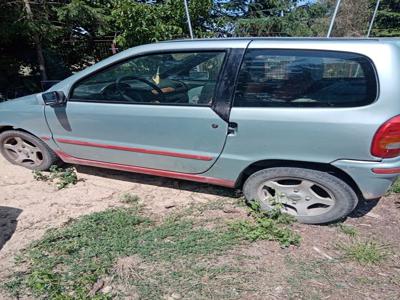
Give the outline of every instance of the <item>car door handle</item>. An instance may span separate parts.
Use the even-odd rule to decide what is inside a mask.
[[[238,125],[238,124],[234,122],[230,122],[228,125],[228,135],[235,135],[237,133]]]

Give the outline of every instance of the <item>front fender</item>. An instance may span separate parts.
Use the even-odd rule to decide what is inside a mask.
[[[51,134],[45,118],[44,109],[44,104],[40,93],[35,95],[31,95],[0,103],[0,127],[10,127],[14,129],[21,129],[30,133],[44,140],[51,138]]]

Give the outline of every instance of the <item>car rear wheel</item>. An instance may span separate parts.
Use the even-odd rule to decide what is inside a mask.
[[[273,168],[261,170],[251,175],[246,181],[243,188],[244,195],[248,201],[254,201],[259,204],[262,210],[270,210],[277,206],[284,212],[294,216],[300,223],[315,224],[319,224],[328,223],[337,220],[346,216],[355,208],[358,202],[357,196],[351,187],[339,178],[324,172],[307,169],[283,167],[281,168]]]
[[[5,159],[6,159],[13,164],[22,166],[34,170],[45,170],[49,169],[51,165],[56,164],[59,160],[56,154],[41,140],[34,136],[24,132],[13,130],[7,131],[0,134],[0,150]]]

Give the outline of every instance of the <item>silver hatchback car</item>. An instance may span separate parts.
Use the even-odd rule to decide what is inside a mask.
[[[263,209],[270,209],[278,203],[283,210],[305,223],[327,223],[346,216],[355,208],[360,199],[381,198],[400,173],[400,39],[265,39],[243,38],[208,40],[174,41],[136,47],[117,54],[64,80],[45,92],[0,104],[0,149],[5,158],[15,164],[42,171],[60,161],[195,181],[242,189],[247,200],[258,202]]]

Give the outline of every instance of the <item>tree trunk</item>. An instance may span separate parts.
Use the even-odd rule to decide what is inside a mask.
[[[45,64],[45,60],[43,55],[42,44],[39,35],[36,33],[33,34],[33,39],[35,44],[37,56],[41,78],[42,82],[43,81],[47,80],[47,76]],[[23,0],[26,12],[29,20],[33,22],[34,21],[33,14],[29,1],[30,0]]]

